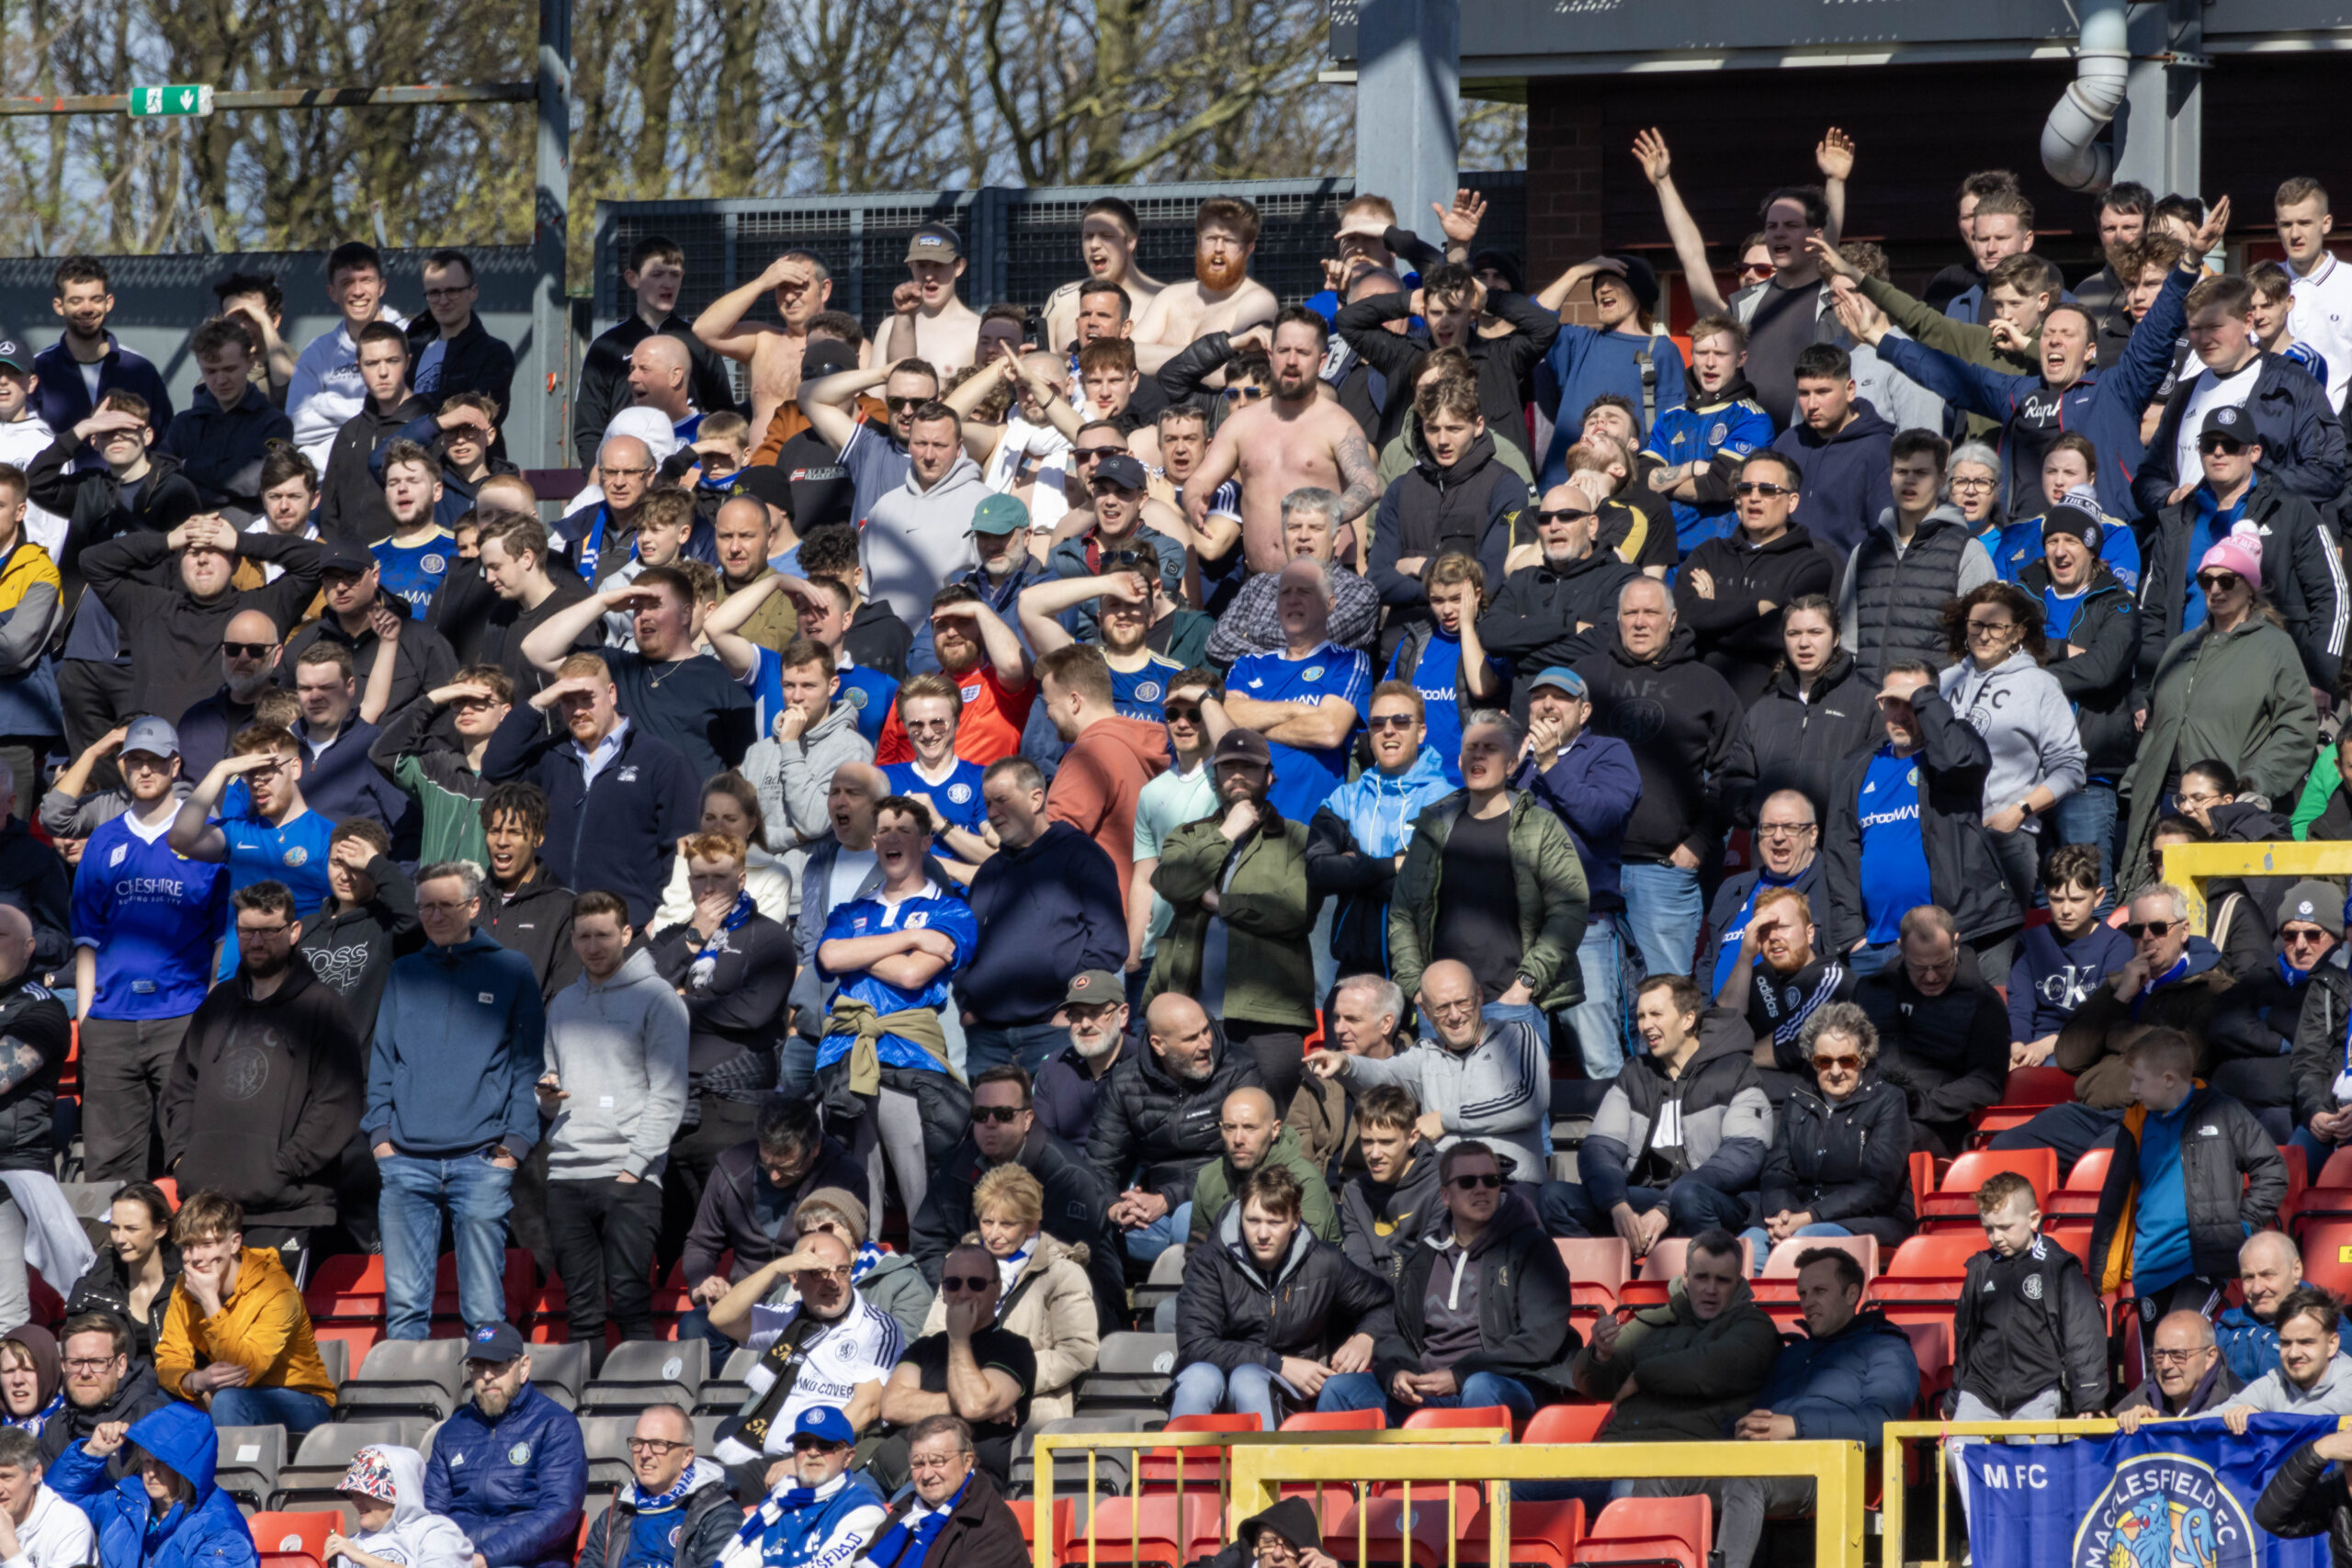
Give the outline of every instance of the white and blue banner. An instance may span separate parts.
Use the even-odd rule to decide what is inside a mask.
[[[1969,1498],[1970,1545],[1976,1568],[2329,1568],[2326,1537],[2285,1541],[2257,1529],[2253,1514],[2265,1485],[2290,1453],[2337,1427],[2335,1417],[2254,1416],[2246,1437],[2233,1437],[2219,1418],[2149,1425],[2137,1434],[2069,1439],[2042,1447],[1971,1440],[1959,1455]]]

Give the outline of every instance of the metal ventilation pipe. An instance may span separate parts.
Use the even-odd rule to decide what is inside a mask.
[[[2083,0],[2077,57],[2077,76],[2050,113],[2042,133],[2041,153],[2045,168],[2056,181],[2073,190],[2103,191],[2113,180],[2116,152],[2112,145],[2097,141],[2124,102],[2130,62],[2127,18],[2128,0]]]

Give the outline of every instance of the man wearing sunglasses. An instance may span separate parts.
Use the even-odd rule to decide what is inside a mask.
[[[2295,1088],[2290,1057],[2310,981],[2343,938],[2341,896],[2332,885],[2306,879],[2290,886],[2276,905],[2276,942],[2265,944],[2268,961],[2250,974],[2243,974],[2215,1004],[2209,1034],[2217,1057],[2211,1078],[2216,1088],[2258,1112],[2274,1132],[2290,1127]]]
[[[892,362],[884,358],[871,369],[853,367],[801,382],[797,399],[815,434],[837,452],[854,484],[852,520],[865,519],[878,497],[905,484],[913,464],[909,449],[915,411],[938,399],[941,384],[939,372],[924,359],[913,358]],[[876,426],[859,416],[859,396],[879,389],[889,418],[887,426]]]
[[[1753,705],[1785,656],[1781,626],[1784,607],[1801,596],[1836,592],[1839,563],[1833,548],[1796,520],[1804,479],[1794,459],[1777,448],[1753,454],[1741,462],[1733,490],[1738,527],[1730,536],[1702,541],[1684,558],[1676,589],[1678,618],[1692,626],[1702,660],[1725,677],[1745,707]]]
[[[864,1471],[851,1471],[856,1434],[841,1410],[827,1404],[805,1408],[792,1426],[789,1460],[774,1466],[772,1488],[752,1506],[757,1522],[745,1518],[718,1555],[731,1568],[749,1568],[768,1562],[842,1565],[854,1561],[881,1526],[888,1511],[885,1495]],[[593,1562],[586,1551],[579,1568],[664,1568],[673,1562],[666,1546],[624,1562],[606,1557]],[[707,1568],[698,1561],[688,1560],[677,1568]]]
[[[713,1568],[743,1523],[725,1469],[696,1455],[692,1418],[683,1407],[664,1402],[639,1413],[626,1443],[632,1478],[589,1529],[581,1548],[577,1568]],[[882,1503],[869,1488],[858,1487],[851,1506],[861,1500],[878,1521]],[[801,1534],[820,1527],[820,1519],[794,1521]],[[850,1445],[842,1443],[834,1474],[846,1465]],[[795,1460],[799,1458],[799,1441],[796,1433]]]
[[[870,1472],[893,1493],[908,1480],[906,1430],[928,1416],[952,1414],[972,1427],[975,1457],[1000,1486],[1009,1486],[1015,1438],[1027,1415],[1037,1375],[1035,1349],[1024,1337],[998,1325],[997,1313],[1001,1289],[997,1261],[983,1247],[968,1243],[952,1249],[944,1259],[938,1286],[944,1302],[944,1329],[911,1341],[883,1388],[880,1418],[891,1427],[867,1462]]]
[[[1572,482],[1547,489],[1532,516],[1533,550],[1523,536],[1515,541],[1509,572],[1474,627],[1478,640],[1488,654],[1527,671],[1566,667],[1582,656],[1591,647],[1586,634],[1612,623],[1622,589],[1642,573],[1597,544],[1601,498],[1582,484]]]
[[[2190,452],[2200,475],[2158,501],[2141,589],[2140,675],[2146,680],[2171,640],[2203,625],[2208,617],[2204,595],[2195,590],[2195,564],[2244,523],[2262,533],[2259,588],[2295,639],[2314,688],[2329,691],[2344,653],[2352,602],[2340,560],[2312,500],[2297,491],[2256,425],[2259,409],[2222,405],[2206,412]]]

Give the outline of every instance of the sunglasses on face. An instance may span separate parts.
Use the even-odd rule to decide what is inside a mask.
[[[1812,1065],[1817,1073],[1836,1071],[1842,1072],[1859,1072],[1862,1066],[1862,1060],[1859,1055],[1815,1055],[1811,1059]]]
[[[978,1293],[987,1291],[994,1281],[989,1276],[957,1276],[943,1275],[941,1283],[944,1290],[951,1292],[960,1291],[972,1293]]]
[[[2202,455],[2235,456],[2244,449],[2244,443],[2233,437],[2216,435],[2199,438],[2197,449]]]
[[[1759,277],[1770,276],[1775,269],[1770,262],[1743,262],[1738,268],[1738,275],[1744,277],[1754,276]]]
[[[2320,930],[2314,929],[2306,931],[2291,930],[2282,932],[2282,940],[2291,945],[2314,944],[2327,940],[2327,933]]]
[[[1226,388],[1223,394],[1227,401],[1245,401],[1266,396],[1266,389],[1252,385]]]
[[[1743,497],[1757,495],[1770,497],[1778,497],[1795,493],[1791,489],[1779,484],[1758,481],[1741,481],[1734,486],[1735,494]]]
[[[837,1441],[825,1439],[806,1434],[796,1434],[791,1440],[792,1450],[797,1453],[807,1452],[832,1453],[848,1450],[850,1445]]]
[[[2197,580],[2199,587],[2208,592],[2225,592],[2234,590],[2242,581],[2234,572],[2215,571],[2210,573],[2200,574]]]
[[[884,400],[887,410],[894,415],[910,411],[932,400],[920,397],[890,397]]]
[[[2127,922],[2122,929],[2129,938],[2135,942],[2144,935],[2162,939],[2168,936],[2178,921],[2166,919],[2143,922]]]
[[[266,658],[273,645],[266,643],[255,643],[231,641],[224,641],[221,645],[223,653],[230,657],[255,659]]]
[[[1560,509],[1539,509],[1537,514],[1540,524],[1573,523],[1595,516],[1596,513],[1588,509],[1564,508]]]
[[[1394,714],[1386,716],[1374,716],[1366,721],[1368,729],[1376,731],[1393,728],[1399,731],[1408,730],[1415,721],[1410,714]]]
[[[1449,1184],[1460,1190],[1468,1191],[1482,1190],[1498,1190],[1501,1187],[1503,1179],[1498,1173],[1462,1174],[1452,1179]]]
[[[1170,702],[1163,706],[1164,716],[1167,722],[1190,721],[1198,721],[1202,714],[1202,709],[1199,704]]]
[[[1088,448],[1077,448],[1075,454],[1079,462],[1082,465],[1100,461],[1108,455],[1125,451],[1124,446],[1103,446]]]
[[[1023,1111],[1023,1108],[1005,1106],[976,1106],[972,1109],[971,1119],[975,1124],[997,1123],[1010,1125]]]

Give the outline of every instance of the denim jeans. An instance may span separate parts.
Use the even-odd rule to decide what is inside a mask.
[[[379,1208],[386,1271],[386,1337],[399,1339],[425,1339],[435,1292],[443,1211],[447,1210],[455,1236],[460,1313],[467,1328],[506,1319],[503,1291],[505,1230],[514,1171],[493,1165],[486,1150],[445,1159],[390,1155],[379,1161],[384,1182]]]
[[[779,1051],[777,1089],[788,1098],[797,1100],[810,1099],[814,1094],[818,1043],[797,1032],[786,1033]]]
[[[289,1438],[297,1439],[332,1418],[333,1407],[319,1394],[286,1387],[243,1387],[220,1389],[213,1393],[209,1407],[210,1419],[217,1427],[279,1425],[287,1428]]]
[[[1282,1417],[1277,1409],[1277,1398],[1288,1399],[1295,1408],[1301,1396],[1275,1372],[1255,1363],[1239,1367],[1227,1373],[1212,1362],[1193,1362],[1180,1369],[1174,1383],[1170,1409],[1171,1416],[1216,1414],[1221,1406],[1237,1415],[1256,1415],[1263,1430],[1271,1432],[1279,1427]]]
[[[1163,1217],[1146,1225],[1125,1232],[1124,1243],[1128,1256],[1148,1265],[1169,1247],[1184,1244],[1188,1240],[1193,1204],[1188,1201],[1175,1206]]]
[[[2099,859],[2101,886],[2108,889],[2096,912],[2104,919],[2115,904],[2113,839],[2119,813],[2118,795],[2113,784],[2094,781],[2062,798],[2045,818],[2050,831],[2045,837],[2051,849],[2071,844],[2086,844],[2096,847]]]
[[[1668,1235],[1690,1237],[1713,1227],[1738,1231],[1748,1224],[1747,1200],[1744,1195],[1724,1194],[1692,1178],[1684,1177],[1665,1190],[1644,1186],[1628,1186],[1625,1201],[1636,1214],[1662,1208],[1669,1213]],[[1609,1237],[1616,1234],[1611,1211],[1601,1209],[1579,1182],[1552,1181],[1544,1183],[1536,1203],[1547,1232],[1555,1236]]]
[[[1740,1232],[1741,1238],[1749,1244],[1754,1274],[1760,1276],[1766,1265],[1773,1246],[1767,1230],[1760,1224]],[[1792,1237],[1849,1236],[1853,1234],[1845,1225],[1824,1222],[1806,1225],[1792,1233]]]
[[[1045,1064],[1070,1043],[1068,1029],[1048,1022],[1001,1027],[975,1023],[965,1026],[967,1080],[988,1068],[1015,1063],[1035,1077]]]
[[[1646,976],[1689,975],[1692,970],[1703,911],[1699,873],[1665,863],[1625,863],[1621,869],[1621,888],[1626,903],[1625,916],[1633,942],[1641,953]]]
[[[1565,1015],[1574,1032],[1587,1080],[1597,1083],[1612,1079],[1625,1064],[1623,971],[1625,940],[1619,915],[1603,913],[1591,916],[1577,953],[1584,988],[1584,999],[1566,1010]]]
[[[1498,1374],[1480,1371],[1460,1381],[1460,1392],[1454,1395],[1428,1397],[1418,1407],[1394,1399],[1372,1373],[1337,1374],[1326,1380],[1315,1406],[1318,1411],[1330,1412],[1383,1409],[1391,1427],[1398,1427],[1418,1408],[1473,1408],[1495,1405],[1507,1406],[1520,1424],[1531,1418],[1538,1406],[1534,1393],[1521,1382]]]

